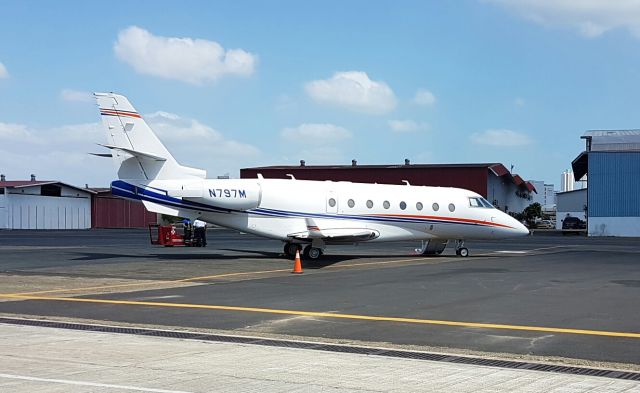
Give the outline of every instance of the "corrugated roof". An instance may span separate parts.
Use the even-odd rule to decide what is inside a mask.
[[[47,184],[58,183],[54,181],[39,181],[21,180],[17,180],[15,181],[0,181],[0,187],[16,188],[32,186]]]
[[[92,194],[95,194],[96,192],[90,189],[79,187],[62,182],[58,181],[42,181],[20,180],[16,180],[14,181],[8,181],[0,182],[0,187],[9,188],[25,188],[34,186],[38,186],[50,184],[57,184]]]
[[[598,137],[621,136],[640,136],[640,129],[629,129],[627,130],[592,130],[586,131],[583,135],[583,137]]]
[[[636,151],[640,150],[640,130],[636,129],[631,129],[629,130],[592,130],[585,132],[581,138],[587,140],[587,149],[590,151]]]

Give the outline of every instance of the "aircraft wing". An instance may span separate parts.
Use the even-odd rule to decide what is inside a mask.
[[[365,228],[321,228],[311,219],[307,217],[307,231],[292,233],[287,236],[291,238],[299,240],[308,240],[321,239],[327,242],[355,242],[371,240],[376,238],[380,235],[377,231]]]

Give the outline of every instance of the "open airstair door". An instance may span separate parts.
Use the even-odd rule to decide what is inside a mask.
[[[379,236],[379,232],[371,229],[363,228],[320,228],[313,219],[306,217],[307,231],[289,234],[288,237],[295,240],[307,241],[322,240],[326,243],[349,243],[373,240]]]
[[[438,255],[442,253],[446,247],[448,243],[448,239],[429,239],[431,240],[424,241],[421,249],[415,250],[424,255]]]

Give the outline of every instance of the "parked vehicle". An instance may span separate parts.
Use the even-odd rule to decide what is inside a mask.
[[[555,224],[550,220],[542,220],[536,224],[536,228],[539,229],[553,229],[555,228]]]
[[[586,221],[579,219],[581,218],[575,217],[570,216],[563,219],[562,224],[562,230],[569,232],[577,232],[581,230],[586,230]]]

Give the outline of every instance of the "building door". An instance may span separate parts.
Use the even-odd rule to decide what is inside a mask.
[[[8,215],[8,210],[5,206],[0,206],[0,229],[5,229],[9,228]]]

